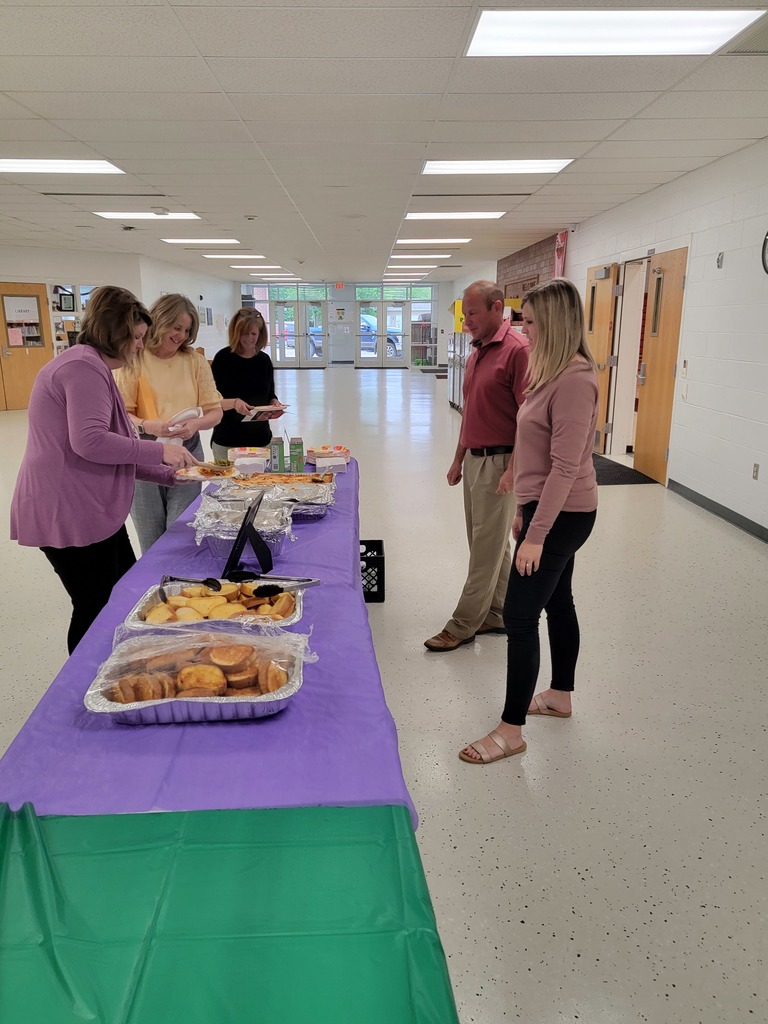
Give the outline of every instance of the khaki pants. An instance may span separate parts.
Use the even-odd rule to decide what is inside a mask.
[[[500,479],[512,455],[474,456],[467,452],[462,469],[465,516],[470,554],[467,578],[458,604],[445,629],[462,640],[471,637],[484,624],[495,628],[504,626],[502,614],[511,564],[511,556],[509,539],[517,503],[513,494],[500,496],[495,493]]]

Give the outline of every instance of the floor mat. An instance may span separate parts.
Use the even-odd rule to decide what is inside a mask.
[[[597,454],[593,454],[593,462],[596,469],[597,485],[654,484],[658,482],[632,468],[613,461]]]

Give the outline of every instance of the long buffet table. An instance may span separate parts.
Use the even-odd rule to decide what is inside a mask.
[[[358,473],[355,461],[337,481],[336,503],[322,521],[294,525],[297,541],[286,543],[274,571],[320,577],[324,584],[304,593],[304,616],[292,629],[310,634],[319,661],[304,666],[304,684],[285,710],[272,717],[239,722],[130,727],[84,711],[83,694],[112,647],[113,632],[141,595],[164,574],[217,576],[223,568],[194,544],[190,509],[114,589],[113,597],[0,761],[0,901],[0,1020],[7,1024],[37,1020],[58,1024],[89,1020],[129,1024],[166,1019],[276,1022],[342,1020],[450,1024],[456,1019],[450,985],[414,838],[415,812],[402,776],[395,727],[385,702],[359,583]]]

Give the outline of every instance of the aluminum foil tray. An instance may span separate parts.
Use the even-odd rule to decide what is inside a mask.
[[[196,531],[196,541],[200,547],[207,547],[213,557],[222,560],[225,564],[236,538],[236,534],[229,536],[217,536]],[[264,533],[258,531],[275,559],[281,555],[288,532],[287,530],[277,533]],[[255,556],[247,545],[239,559],[246,564],[251,557],[255,562]]]
[[[292,507],[291,512],[292,519],[297,522],[312,522],[320,519],[326,516],[329,506],[324,504],[308,504],[297,503]]]
[[[302,483],[246,486],[228,479],[222,482],[216,493],[220,499],[232,498],[238,494],[250,494],[256,491],[265,492],[265,500],[271,503],[282,500],[287,500],[329,505],[334,502],[335,483]]]
[[[293,625],[301,619],[303,614],[303,598],[304,590],[295,590],[296,605],[293,613],[282,620],[274,620],[256,616],[238,616],[231,619],[164,623],[160,626],[145,621],[145,615],[152,607],[160,602],[159,583],[147,590],[130,612],[124,621],[125,627],[132,630],[169,630],[183,632],[199,632],[203,629],[227,630],[232,622],[241,625],[246,624],[253,627],[266,626],[273,628]],[[164,588],[167,595],[179,595],[189,584],[185,582],[168,582]],[[284,582],[279,575],[271,576],[262,582],[280,585]],[[229,541],[224,558],[229,554],[233,542]]]
[[[118,646],[108,660],[100,667],[99,672],[85,694],[84,705],[89,712],[108,715],[111,720],[126,725],[156,725],[230,721],[266,717],[278,713],[286,707],[301,687],[303,680],[303,662],[300,654],[294,658],[287,683],[274,693],[260,696],[173,698],[123,704],[112,701],[107,694],[118,678],[126,673],[126,665],[146,647],[148,637],[129,640]],[[226,642],[244,643],[243,635],[234,635],[224,638],[220,633],[206,637],[208,643],[201,646]],[[307,638],[291,634],[291,639],[297,641],[297,647],[303,646]]]

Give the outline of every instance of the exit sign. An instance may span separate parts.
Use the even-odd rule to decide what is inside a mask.
[[[335,285],[335,289],[337,290],[341,290],[345,287],[343,282],[336,282]]]

